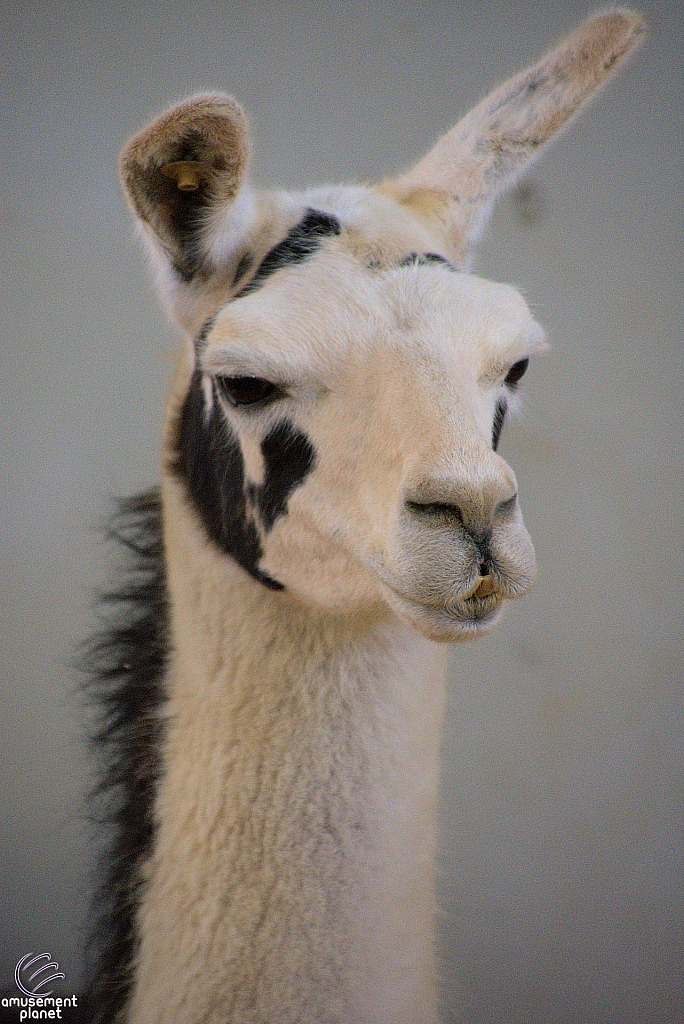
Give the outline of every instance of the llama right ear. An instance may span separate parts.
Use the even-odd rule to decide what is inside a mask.
[[[130,140],[121,152],[120,167],[122,182],[131,205],[154,251],[175,272],[176,284],[204,281],[213,273],[215,260],[220,256],[225,260],[233,248],[237,251],[241,237],[249,230],[251,204],[245,182],[249,153],[248,123],[243,110],[234,98],[218,93],[196,95],[165,112]]]
[[[613,7],[590,16],[541,60],[491,92],[449,132],[415,166],[395,180],[380,187],[405,203],[436,213],[448,226],[455,252],[464,257],[484,226],[496,198],[507,189],[585,102],[592,97],[642,38],[645,24],[638,13]]]

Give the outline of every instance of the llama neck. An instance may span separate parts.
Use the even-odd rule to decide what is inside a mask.
[[[164,769],[157,800],[158,835],[140,918],[141,945],[139,971],[130,1018],[132,1022],[306,1021],[369,1024],[427,1024],[436,1018],[433,940],[433,851],[438,752],[443,700],[443,649],[415,635],[394,618],[347,619],[318,616],[281,594],[271,592],[215,553],[189,528],[171,539],[169,569],[174,654],[169,676],[168,729]]]

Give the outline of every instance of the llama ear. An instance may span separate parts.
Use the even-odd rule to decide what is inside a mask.
[[[590,17],[537,63],[495,89],[438,142],[430,152],[410,170],[383,187],[394,196],[427,209],[444,204],[448,210],[456,248],[465,251],[482,230],[494,201],[529,165],[575,112],[602,86],[619,64],[634,48],[644,31],[643,19],[634,12],[616,8],[599,12]]]
[[[121,153],[120,169],[123,185],[131,205],[155,251],[183,283],[205,279],[212,273],[214,258],[239,245],[239,238],[246,230],[250,205],[245,184],[249,152],[248,123],[242,108],[231,96],[215,93],[196,95],[165,112],[129,141]]]

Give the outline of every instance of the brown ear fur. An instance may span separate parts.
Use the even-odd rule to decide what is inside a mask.
[[[234,201],[245,178],[250,153],[247,120],[241,106],[231,97],[218,93],[197,95],[173,107],[132,138],[123,149],[120,159],[121,179],[134,212],[153,235],[182,279],[188,281],[206,268],[207,254],[204,232],[213,213]],[[186,183],[168,166],[183,161],[192,162],[192,172]]]

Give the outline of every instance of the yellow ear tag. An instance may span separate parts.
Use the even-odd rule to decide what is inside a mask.
[[[163,174],[168,178],[175,180],[178,189],[182,191],[196,191],[199,187],[202,173],[205,169],[206,165],[199,161],[178,161],[167,164],[161,168]]]

